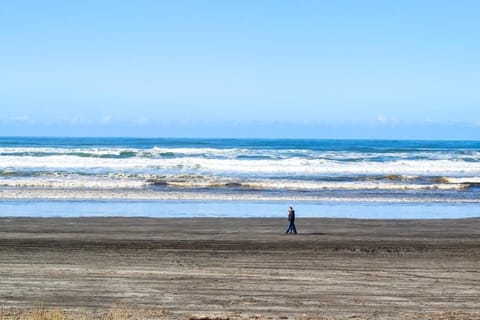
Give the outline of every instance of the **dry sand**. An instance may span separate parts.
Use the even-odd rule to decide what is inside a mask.
[[[298,219],[299,235],[283,235],[287,221],[278,219],[159,219],[137,218],[86,218],[66,219],[0,218],[0,307],[4,312],[28,308],[40,304],[47,307],[59,307],[77,314],[97,314],[117,303],[134,309],[155,310],[151,318],[180,319],[203,318],[343,319],[480,319],[480,219],[399,221],[329,219]]]

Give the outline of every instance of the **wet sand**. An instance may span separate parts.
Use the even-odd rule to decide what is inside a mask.
[[[293,319],[480,319],[480,219],[444,220],[388,220],[299,219],[297,223],[298,235],[285,235],[286,220],[277,219],[159,219],[137,218],[44,218],[0,218],[0,308],[4,312],[29,308],[36,305],[61,308],[73,313],[96,314],[115,305],[126,305],[133,309],[156,310],[150,318],[175,319],[213,318],[246,319],[252,318]]]

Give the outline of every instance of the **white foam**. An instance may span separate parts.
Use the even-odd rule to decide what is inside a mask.
[[[4,155],[0,156],[0,170],[15,169],[79,170],[85,172],[96,170],[114,171],[119,170],[130,171],[153,170],[169,172],[187,172],[191,173],[206,172],[212,175],[230,173],[260,175],[264,174],[307,175],[410,175],[445,176],[478,176],[480,169],[480,162],[464,161],[455,157],[455,154],[425,154],[432,159],[415,160],[403,159],[401,153],[393,155],[400,160],[379,162],[371,160],[382,154],[370,153],[300,151],[303,157],[291,157],[300,150],[268,150],[196,148],[155,148],[149,149],[119,148],[0,148]],[[120,158],[81,157],[73,153],[90,153],[99,156],[114,155],[118,156],[123,152],[132,152],[138,156]],[[16,152],[34,152],[55,153],[49,156],[27,156],[5,155]],[[237,156],[266,156],[268,159],[238,159]],[[171,152],[181,157],[165,158],[158,155]],[[342,161],[342,159],[364,159],[360,161]],[[144,156],[150,152],[154,155]]]
[[[449,177],[444,179],[450,183],[463,184],[476,183],[480,183],[480,177]]]
[[[247,188],[266,190],[285,190],[308,191],[331,190],[437,190],[459,190],[467,188],[469,184],[455,183],[444,184],[440,183],[427,184],[413,183],[380,182],[370,181],[361,182],[347,181],[338,182],[332,181],[314,181],[266,179],[246,180],[223,178],[206,178],[202,177],[201,179],[185,179],[179,180],[174,178],[170,182],[168,178],[163,181],[168,185],[185,188],[214,187],[218,186],[235,184]]]
[[[355,197],[336,197],[314,196],[271,195],[267,195],[240,193],[213,193],[157,192],[149,190],[135,191],[137,190],[106,190],[102,191],[92,190],[74,190],[70,189],[62,190],[51,190],[25,189],[17,190],[5,189],[0,192],[0,199],[9,200],[140,200],[216,200],[239,201],[306,201],[346,203],[351,202],[380,203],[417,203],[420,201],[423,203],[480,203],[480,199],[433,198],[401,197],[402,198],[386,197],[363,197],[359,196]]]
[[[163,168],[169,169],[181,167],[185,170],[227,173],[275,174],[328,175],[326,174],[343,175],[437,175],[441,176],[446,175],[474,175],[480,173],[480,163],[476,163],[446,160],[405,160],[389,162],[341,162],[319,159],[313,159],[293,158],[278,160],[255,160],[183,158],[177,159],[154,160],[151,164]]]
[[[19,157],[1,156],[0,161],[3,168],[38,168],[61,169],[81,169],[88,170],[97,168],[108,169],[144,169],[155,168],[167,170],[202,171],[225,173],[225,172],[279,174],[283,173],[290,174],[355,174],[386,175],[390,174],[407,175],[442,175],[466,173],[477,174],[480,170],[480,163],[443,160],[423,160],[419,161],[409,160],[390,162],[377,162],[347,163],[323,160],[311,160],[296,158],[277,160],[248,160],[226,159],[206,159],[189,157],[185,158],[163,159],[141,158],[114,159],[108,158],[83,158],[64,156],[36,157]]]
[[[466,188],[469,185],[461,184],[443,184],[439,183],[431,184],[398,183],[378,182],[316,182],[294,181],[263,181],[259,182],[246,183],[246,185],[252,188],[267,189],[277,189],[302,190],[383,190],[432,190],[436,189],[443,190],[457,190]]]
[[[410,182],[384,180],[380,181],[321,181],[285,179],[270,179],[266,178],[242,179],[231,177],[202,176],[194,175],[172,175],[168,176],[119,174],[114,173],[106,175],[91,175],[83,176],[75,174],[61,173],[53,173],[33,177],[11,178],[7,177],[0,178],[0,186],[20,188],[52,188],[63,189],[67,188],[78,189],[86,188],[105,189],[113,189],[144,188],[150,184],[158,183],[180,188],[207,188],[220,189],[224,187],[233,186],[263,190],[283,190],[306,191],[335,190],[440,190],[459,190],[469,187],[467,183],[433,183],[429,184]]]
[[[11,155],[20,154],[59,154],[70,155],[73,157],[78,157],[77,154],[91,154],[96,156],[115,155],[119,155],[123,152],[135,152],[139,149],[127,148],[58,148],[36,147],[22,147],[16,148],[8,147],[0,148],[0,154],[6,155],[13,154]]]
[[[115,180],[103,178],[89,178],[66,179],[51,177],[49,178],[32,178],[10,179],[0,179],[0,186],[6,187],[25,188],[40,188],[63,189],[81,189],[85,188],[94,189],[119,189],[144,188],[147,184],[141,180]]]

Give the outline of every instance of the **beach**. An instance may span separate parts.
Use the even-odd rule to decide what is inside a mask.
[[[480,73],[480,1],[228,1],[86,1],[3,1],[0,7],[0,72],[0,320],[463,320],[480,320],[480,91],[477,87]]]
[[[143,319],[413,319],[480,319],[480,219],[410,220],[297,219],[298,235],[285,235],[286,219],[243,218],[0,218],[0,309],[3,319],[36,306],[61,309],[70,314],[93,318],[116,305],[143,312]]]

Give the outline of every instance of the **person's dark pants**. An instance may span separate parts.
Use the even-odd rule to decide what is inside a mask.
[[[287,229],[285,233],[287,234],[293,232],[295,234],[297,234],[296,228],[294,222],[295,221],[290,221]]]

